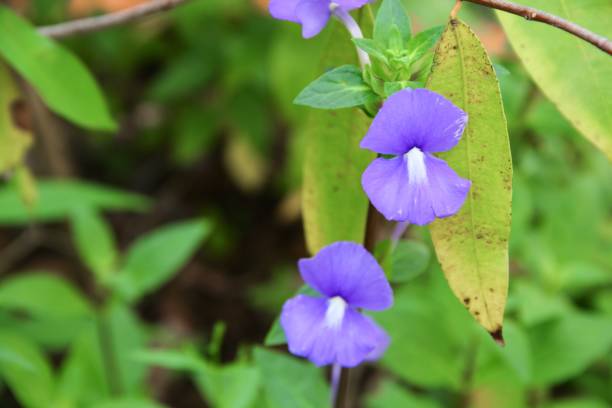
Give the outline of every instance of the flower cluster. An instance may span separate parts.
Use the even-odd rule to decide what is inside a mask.
[[[362,175],[362,187],[374,207],[390,221],[425,225],[435,220],[456,214],[464,204],[471,185],[470,181],[460,177],[446,162],[433,154],[451,150],[460,140],[468,121],[467,114],[443,96],[429,90],[404,88],[388,97],[376,115],[360,146],[379,154]],[[387,335],[368,317],[361,314],[360,309],[383,310],[392,305],[392,291],[381,268],[371,254],[358,244],[340,242],[322,249],[314,258],[300,261],[299,268],[304,281],[320,293],[319,297],[300,295],[286,302],[281,315],[281,323],[287,338],[289,349],[292,353],[309,359],[317,365],[332,364],[351,367],[382,355],[389,342]],[[304,37],[309,38],[319,33],[333,14],[348,28],[354,38],[361,38],[361,32],[347,11],[363,6],[368,0],[271,0],[270,11],[274,17],[302,24]],[[361,58],[363,68],[370,63],[368,58]]]

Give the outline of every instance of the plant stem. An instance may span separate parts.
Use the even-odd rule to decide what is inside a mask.
[[[94,17],[86,18],[39,28],[39,33],[46,36],[54,38],[63,38],[79,34],[99,31],[111,27],[128,23],[151,15],[160,12],[170,10],[190,0],[153,0],[148,2],[123,10],[117,12]]]
[[[517,4],[504,0],[462,0],[517,15],[529,20],[540,22],[563,30],[585,41],[590,43],[610,55],[612,55],[612,41],[603,36],[599,35],[588,30],[583,27],[554,15],[537,9]]]
[[[400,222],[396,223],[396,224],[393,231],[391,235],[391,243],[392,249],[396,247],[398,242],[402,237],[406,231],[410,224],[408,221],[404,221],[406,222]]]
[[[333,15],[337,17],[347,29],[353,39],[363,39],[363,34],[358,24],[349,13],[345,10],[338,6],[338,4],[332,2],[330,5],[330,9]],[[363,51],[359,47],[355,46],[358,56],[362,70],[366,66],[371,64],[368,54]]]
[[[104,366],[104,370],[109,387],[110,394],[113,396],[119,396],[122,392],[120,373],[115,356],[113,345],[112,331],[106,317],[104,314],[103,310],[99,310],[97,318],[97,333]]]
[[[332,407],[335,408],[348,408],[349,392],[350,368],[345,368],[339,367],[340,369],[338,389],[334,403]]]
[[[335,407],[338,397],[339,388],[341,380],[342,367],[337,364],[332,365],[331,374],[331,407]]]

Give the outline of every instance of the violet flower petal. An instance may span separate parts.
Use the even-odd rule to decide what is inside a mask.
[[[425,158],[425,163],[429,176],[429,190],[434,212],[437,218],[442,218],[452,216],[460,210],[467,197],[467,195],[471,187],[471,181],[460,177],[445,161],[426,153]]]
[[[326,324],[326,315],[329,299],[315,298],[303,295],[299,295],[285,303],[281,316],[281,323],[286,335],[290,352],[296,355],[307,358],[316,365],[321,366],[331,364],[338,364],[344,367],[352,367],[358,365],[378,350],[383,350],[388,341],[385,332],[368,317],[364,316],[353,308],[347,306],[340,325],[335,327]]]
[[[442,160],[416,148],[407,154],[390,159],[379,158],[373,161],[365,171],[362,177],[362,185],[371,202],[388,220],[399,221],[407,221],[413,224],[424,225],[433,221],[436,217],[441,218],[453,215],[462,207],[472,183],[460,177]]]
[[[378,153],[398,155],[407,153],[415,146],[426,152],[439,152],[449,150],[457,144],[464,130],[467,120],[467,114],[441,95],[426,89],[405,89],[389,97],[374,119],[360,146]]]
[[[300,21],[297,16],[296,11],[297,5],[303,0],[271,0],[269,4],[269,9],[270,13],[274,18],[299,23]]]
[[[327,23],[331,15],[331,12],[329,8],[329,1],[323,0],[303,0],[297,5],[296,14],[300,23],[302,24],[302,36],[307,39],[315,36],[321,32]]]
[[[332,0],[332,2],[338,4],[339,7],[347,11],[353,10],[362,7],[367,4],[371,2],[373,0]]]
[[[350,306],[372,310],[383,310],[391,306],[393,302],[392,291],[382,269],[373,256],[360,245],[352,242],[338,242],[321,249],[315,257],[300,260],[298,264],[303,280],[316,290],[328,297],[341,296]]]

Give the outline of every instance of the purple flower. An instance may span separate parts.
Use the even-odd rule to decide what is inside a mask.
[[[277,19],[291,21],[302,25],[302,34],[304,38],[310,38],[315,36],[320,33],[327,23],[334,9],[339,9],[344,11],[348,11],[359,8],[372,0],[270,0],[269,10],[272,16]]]
[[[362,185],[371,202],[388,220],[407,221],[414,224],[423,225],[432,222],[436,217],[441,218],[453,215],[462,207],[472,182],[458,176],[444,161],[432,155],[433,152],[447,151],[457,145],[467,123],[467,114],[441,95],[425,89],[405,89],[389,97],[375,118],[367,134],[361,142],[360,147],[382,154],[397,156],[391,159],[379,158],[373,161],[362,176]]]
[[[290,352],[296,355],[305,357],[317,365],[337,364],[344,367],[353,367],[368,359],[375,359],[381,356],[389,342],[388,336],[373,320],[361,313],[360,308],[379,311],[389,308],[393,302],[392,290],[381,268],[372,255],[360,245],[349,242],[338,242],[321,249],[314,258],[299,260],[299,267],[302,278],[314,289],[320,293],[322,297],[299,295],[285,302],[281,315],[281,323],[286,335]]]

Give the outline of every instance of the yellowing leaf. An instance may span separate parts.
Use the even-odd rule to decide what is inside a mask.
[[[32,143],[31,133],[19,127],[14,121],[13,111],[20,98],[19,91],[7,67],[0,62],[0,166],[0,173],[10,170],[22,162],[25,153]]]
[[[514,49],[519,56],[527,70],[544,93],[581,133],[612,159],[612,104],[609,99],[612,94],[612,64],[609,56],[592,45],[558,29],[542,24],[530,23],[519,17],[500,12],[498,15]],[[581,25],[603,36],[612,38],[612,2],[607,0],[525,0],[520,2],[544,10]]]
[[[438,257],[451,289],[481,325],[500,341],[508,283],[508,245],[511,215],[512,164],[505,116],[498,83],[494,70],[483,46],[467,25],[457,20],[451,20],[438,45],[428,88],[444,95],[469,114],[469,123],[461,140],[455,148],[440,155],[454,169],[463,177],[470,179],[473,184],[465,204],[459,213],[452,217],[435,221],[431,226],[432,237]]]

